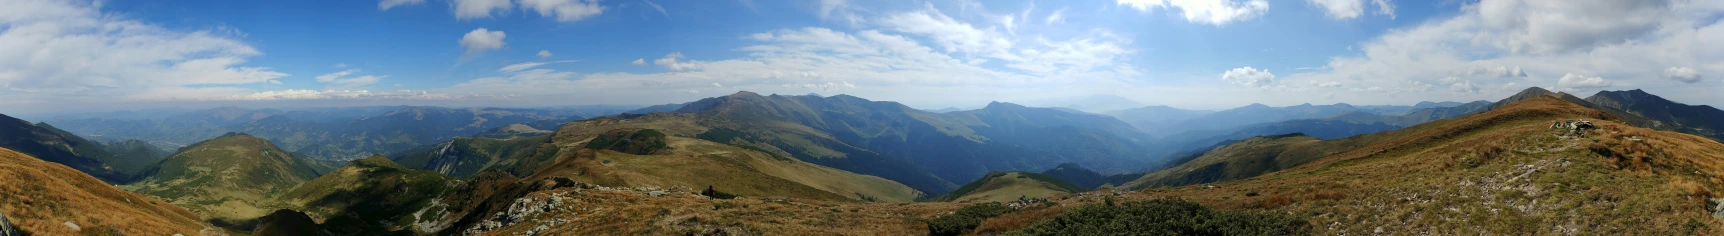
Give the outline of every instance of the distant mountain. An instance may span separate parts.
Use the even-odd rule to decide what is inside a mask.
[[[1284,107],[1272,107],[1261,104],[1254,104],[1246,106],[1207,114],[1171,125],[1155,133],[1166,134],[1177,134],[1192,131],[1220,131],[1253,124],[1301,119],[1309,119],[1329,117],[1351,112],[1365,110],[1343,103],[1331,105],[1318,105],[1306,104]]]
[[[458,137],[446,142],[421,146],[401,152],[390,154],[390,160],[415,169],[429,170],[455,177],[471,177],[488,170],[504,171],[518,177],[525,177],[554,161],[559,148],[552,144],[549,135],[516,137],[500,139],[496,138],[476,137],[470,138]]]
[[[1127,109],[1110,112],[1108,114],[1132,125],[1136,128],[1140,130],[1155,136],[1162,136],[1171,135],[1166,131],[1179,129],[1175,127],[1170,127],[1184,121],[1197,118],[1207,114],[1213,113],[1213,111],[1197,110],[1189,110],[1174,108],[1166,106],[1148,106],[1143,107]]]
[[[93,142],[64,132],[45,124],[38,125],[0,114],[0,147],[17,151],[50,162],[62,164],[96,177],[110,183],[122,183],[130,179],[129,175],[110,166],[103,161],[114,158],[114,155],[102,147],[100,143]]]
[[[1066,163],[1040,173],[1040,174],[1048,176],[1068,182],[1078,186],[1086,190],[1120,185],[1137,178],[1143,175],[1143,173],[1132,173],[1108,175],[1104,175],[1086,168],[1074,163]]]
[[[1050,99],[1032,101],[1025,101],[1021,103],[1039,107],[1064,108],[1094,113],[1098,113],[1140,107],[1145,105],[1132,99],[1113,95],[1103,94],[1097,94],[1093,95]]]
[[[926,111],[936,113],[944,113],[962,111],[966,110],[954,107],[949,107],[945,108],[929,110],[924,110]]]
[[[103,161],[119,172],[130,175],[134,175],[148,168],[148,167],[172,154],[143,140],[135,140],[101,143],[104,149],[113,154],[113,157]]]
[[[380,155],[370,157],[350,162],[335,171],[298,185],[290,190],[276,196],[275,200],[303,213],[309,218],[326,223],[318,228],[340,235],[432,234],[437,232],[418,229],[414,224],[421,215],[415,213],[435,206],[440,199],[452,192],[457,180],[431,171],[415,170],[401,166]],[[262,229],[267,225],[258,225]]]
[[[673,112],[678,110],[690,103],[673,103],[671,104],[654,105],[625,112],[623,113],[628,114],[644,114],[656,112]]]
[[[550,134],[554,131],[540,129],[524,124],[511,124],[495,128],[476,135],[474,137],[479,137],[505,139],[514,137],[537,136]]]
[[[132,191],[157,197],[186,208],[225,227],[243,224],[280,207],[269,199],[299,184],[319,176],[310,161],[292,155],[266,140],[242,133],[233,133],[185,147],[141,173],[139,181],[122,187]]]
[[[1715,140],[1724,141],[1724,110],[1704,105],[1693,106],[1671,101],[1644,91],[1638,89],[1625,91],[1601,91],[1585,100],[1597,105],[1622,111],[1649,119],[1654,123],[1654,127],[1704,136]]]
[[[1120,171],[1142,166],[1154,160],[1141,152],[1129,125],[1106,116],[1076,114],[1047,108],[1032,108],[1006,103],[995,103],[984,109],[940,114],[915,109],[893,102],[877,102],[846,95],[827,97],[803,96],[761,96],[748,91],[728,96],[704,99],[690,104],[677,112],[696,114],[702,118],[702,125],[737,132],[741,142],[761,144],[782,150],[798,159],[826,166],[893,179],[926,192],[940,194],[957,186],[948,179],[973,179],[993,171],[1018,170],[1044,170],[1062,163],[1073,162],[1095,166],[1121,167]]]
[[[398,152],[422,145],[443,142],[455,137],[471,136],[511,124],[521,124],[543,130],[584,117],[576,115],[580,110],[512,109],[502,108],[450,108],[432,107],[390,106],[382,107],[327,108],[303,111],[247,110],[236,108],[222,108],[196,111],[161,120],[110,118],[65,119],[52,121],[76,133],[88,134],[107,140],[139,139],[161,146],[173,148],[208,139],[230,132],[243,132],[270,140],[286,150],[317,159],[334,160],[349,160],[374,154]]]
[[[977,180],[973,181],[946,195],[935,198],[934,201],[965,202],[1009,202],[1016,201],[1022,198],[1046,198],[1057,197],[1089,190],[1050,176],[1027,172],[992,172]]]
[[[0,208],[4,213],[4,218],[25,235],[78,235],[82,234],[149,235],[196,235],[209,226],[187,210],[151,197],[120,190],[79,170],[51,162],[6,148],[0,148],[0,184]],[[82,232],[70,228],[66,224],[73,224],[83,228]]]

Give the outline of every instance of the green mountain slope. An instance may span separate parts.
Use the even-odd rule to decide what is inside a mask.
[[[116,142],[101,143],[104,149],[108,150],[113,156],[104,162],[123,173],[134,175],[148,168],[156,162],[166,158],[170,153],[144,141],[136,139]]]
[[[1139,189],[1148,187],[1177,186],[1246,178],[1291,167],[1311,161],[1307,155],[1283,155],[1296,148],[1317,143],[1322,140],[1302,134],[1296,134],[1257,137],[1235,142],[1209,151],[1196,158],[1174,167],[1149,173],[1122,185],[1125,189]]]
[[[121,190],[79,171],[60,164],[52,163],[5,148],[0,148],[0,210],[10,223],[26,235],[68,235],[91,234],[148,235],[172,235],[177,234],[196,235],[208,226],[190,211],[151,197]],[[81,233],[65,226],[67,221],[87,229]]]
[[[278,207],[269,199],[319,175],[308,161],[285,152],[266,140],[241,133],[233,133],[186,147],[143,172],[140,181],[122,187],[135,192],[158,197],[196,212],[201,216],[226,225],[237,225],[269,213]]]
[[[1144,173],[1131,173],[1108,175],[1101,174],[1074,163],[1066,163],[1039,173],[1041,174],[1068,182],[1084,189],[1094,189],[1106,186],[1117,186],[1141,177]]]
[[[952,192],[934,199],[936,201],[967,202],[1006,202],[1015,201],[1021,198],[1044,198],[1055,197],[1089,190],[1050,176],[1026,172],[993,172]]]
[[[1641,90],[1637,89],[1625,91],[1601,91],[1590,97],[1586,98],[1586,101],[1605,107],[1619,110],[1652,120],[1656,124],[1652,127],[1705,136],[1715,140],[1724,141],[1724,111],[1705,105],[1692,106],[1668,100]]]
[[[473,176],[488,170],[497,170],[504,171],[518,177],[523,177],[529,175],[555,160],[558,148],[550,143],[551,136],[547,135],[518,137],[504,139],[475,137],[471,138],[459,137],[443,143],[423,146],[390,155],[390,159],[404,166],[416,169],[431,170],[445,175],[464,178]]]
[[[119,171],[103,161],[115,157],[97,143],[64,132],[45,124],[32,124],[22,120],[8,116],[0,115],[0,147],[17,151],[50,162],[59,163],[88,174],[109,183],[124,183],[130,179],[130,174]]]
[[[328,231],[344,235],[372,235],[389,233],[398,231],[404,233],[435,233],[431,232],[416,232],[412,223],[420,220],[415,212],[431,207],[437,199],[447,195],[457,180],[434,172],[410,169],[397,164],[382,156],[378,155],[353,161],[335,171],[299,185],[284,193],[277,195],[276,200],[308,215],[316,221],[323,222],[321,227]]]

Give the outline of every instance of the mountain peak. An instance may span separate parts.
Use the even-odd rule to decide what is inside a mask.
[[[1025,106],[1008,102],[991,101],[983,110],[1003,109],[1020,108],[1024,108]]]
[[[761,95],[760,94],[749,91],[743,90],[745,91],[739,91],[733,94],[726,96],[729,97],[761,97]]]

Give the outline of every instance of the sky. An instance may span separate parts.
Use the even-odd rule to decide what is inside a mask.
[[[992,101],[1024,102],[1077,101],[1092,97],[1120,97],[1142,104],[1194,109],[1223,109],[1255,103],[1283,106],[1302,104],[1409,105],[1421,101],[1498,100],[1533,85],[1584,97],[1601,90],[1641,89],[1682,103],[1721,106],[1724,101],[1724,0],[1491,0],[1469,1],[1325,0],[1290,1],[1243,0],[881,1],[845,0],[774,1],[770,0],[394,0],[292,1],[0,0],[0,57],[0,113],[34,113],[212,106],[256,107],[410,105],[530,107],[597,104],[644,105],[686,102],[745,90],[765,94],[847,94],[873,100],[896,101],[916,108],[981,107]]]

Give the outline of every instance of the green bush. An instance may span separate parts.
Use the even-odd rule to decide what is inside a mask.
[[[1064,212],[1050,219],[1012,233],[1011,235],[1221,235],[1309,235],[1312,227],[1303,219],[1285,214],[1263,213],[1251,213],[1232,211],[1218,211],[1209,209],[1196,203],[1173,198],[1125,203],[1117,206],[1091,205]]]
[[[974,229],[979,226],[982,221],[988,218],[995,217],[1015,210],[1006,206],[994,203],[987,203],[968,206],[959,209],[951,215],[938,217],[927,221],[930,231],[930,235],[960,235]]]

